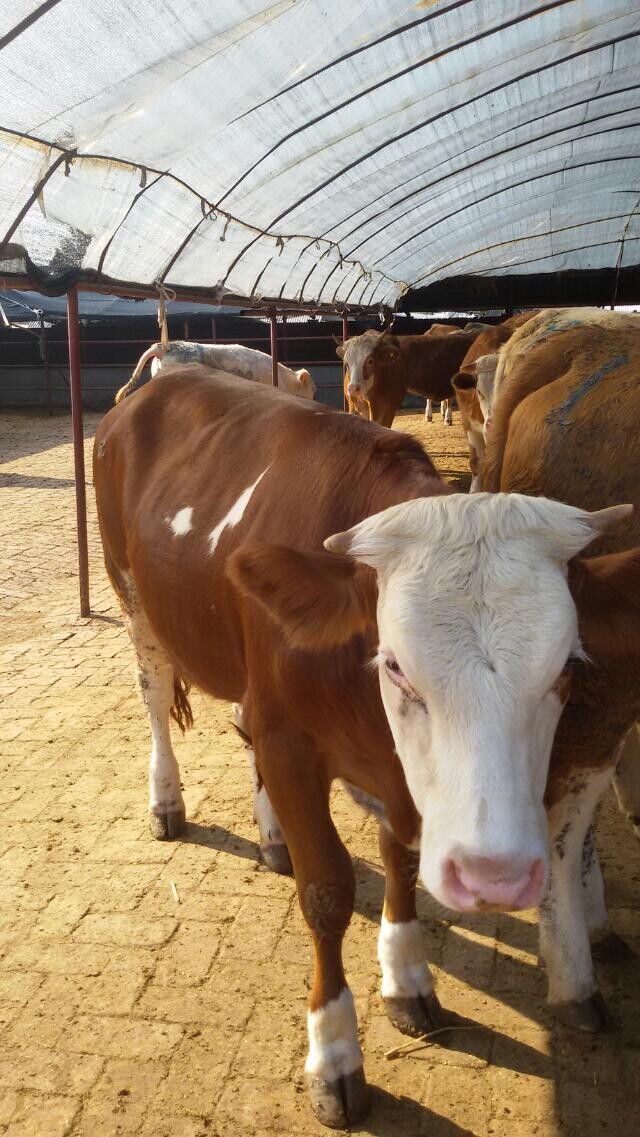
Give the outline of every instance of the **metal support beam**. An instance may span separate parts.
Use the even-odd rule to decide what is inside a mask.
[[[348,316],[346,311],[343,311],[342,316],[342,336],[343,344],[349,338],[348,323]],[[346,371],[346,366],[343,362],[343,408],[345,412],[348,412],[349,408],[348,400],[344,391],[344,379]]]
[[[81,616],[88,617],[90,613],[86,497],[85,486],[84,445],[82,409],[82,396],[80,350],[80,331],[77,288],[73,287],[67,294],[68,340],[75,478],[80,610]]]
[[[272,386],[278,387],[278,348],[277,325],[277,317],[275,311],[270,312],[270,331],[272,366]]]

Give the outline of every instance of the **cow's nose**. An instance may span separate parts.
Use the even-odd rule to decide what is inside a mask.
[[[351,382],[348,384],[347,391],[348,395],[352,396],[358,394],[360,390],[359,384]]]
[[[485,857],[463,855],[449,860],[445,867],[445,887],[455,902],[454,907],[467,911],[481,908],[522,909],[537,906],[541,901],[545,883],[545,867],[541,859],[531,860],[519,857]]]

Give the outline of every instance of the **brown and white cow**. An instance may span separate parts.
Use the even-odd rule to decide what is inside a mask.
[[[556,736],[546,797],[550,823],[550,895],[541,908],[541,950],[549,970],[549,1000],[574,1022],[595,1029],[602,1018],[602,1004],[596,990],[589,941],[600,941],[609,934],[601,873],[589,831],[597,802],[612,780],[622,741],[640,717],[640,677],[636,660],[627,657],[638,654],[640,600],[633,548],[640,540],[640,328],[635,318],[602,309],[543,310],[517,331],[501,351],[496,394],[483,471],[483,485],[490,490],[551,496],[580,509],[599,509],[623,498],[637,507],[625,527],[598,540],[590,581],[583,581],[579,564],[570,566],[570,584],[578,605],[584,651],[572,666],[572,683]],[[620,804],[637,825],[640,814],[640,765],[636,738],[632,734],[623,749],[617,787]],[[618,575],[618,602],[611,607],[608,586],[611,571]]]
[[[624,505],[596,513],[522,495],[453,495],[415,439],[198,365],[165,372],[109,412],[97,428],[94,452],[94,476],[105,562],[137,654],[139,683],[151,724],[150,819],[156,837],[178,836],[186,822],[179,772],[170,737],[170,714],[189,722],[188,685],[242,705],[242,726],[252,743],[264,812],[287,841],[303,913],[315,944],[315,974],[309,1002],[307,1075],[313,1109],[328,1126],[352,1124],[367,1111],[367,1093],[354,1006],[342,965],[342,940],[352,914],[355,888],[352,862],[330,818],[330,785],[337,777],[379,820],[386,889],[378,949],[386,1010],[400,1029],[415,1035],[446,1023],[424,955],[415,907],[415,855],[423,883],[443,904],[464,911],[534,906],[545,893],[549,852],[543,797],[553,736],[561,712],[568,661],[581,653],[576,610],[567,580],[567,563],[628,510]],[[631,570],[614,559],[607,577],[596,580],[620,606],[619,573]],[[584,560],[571,573],[583,596],[591,589],[591,561]]]
[[[350,412],[385,426],[390,427],[407,391],[428,399],[445,400],[451,397],[451,377],[455,374],[477,334],[475,330],[441,334],[402,336],[396,336],[387,331],[381,332],[370,330],[337,346],[336,351],[345,364],[345,393]]]
[[[452,385],[469,445],[469,462],[472,474],[471,492],[477,492],[481,487],[481,468],[484,455],[486,434],[490,424],[491,410],[493,399],[493,384],[498,360],[496,352],[507,342],[514,332],[536,313],[532,312],[514,316],[493,327],[484,329],[477,337],[469,349],[458,372],[452,379]]]
[[[204,344],[177,340],[165,345],[156,342],[141,356],[128,382],[116,393],[115,402],[119,402],[136,388],[146,365],[150,360],[152,377],[163,367],[198,363],[265,384],[272,384],[272,361],[270,356],[263,352],[237,344]],[[307,368],[294,371],[278,362],[278,387],[290,394],[313,400],[317,389]]]

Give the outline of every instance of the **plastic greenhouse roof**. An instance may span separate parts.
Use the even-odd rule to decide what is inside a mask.
[[[205,298],[334,306],[394,306],[407,290],[463,274],[477,277],[636,266],[640,261],[640,6],[633,0],[392,0],[14,0],[0,9],[0,272],[7,285],[26,275],[38,287],[62,290],[75,281],[153,288],[156,282]]]

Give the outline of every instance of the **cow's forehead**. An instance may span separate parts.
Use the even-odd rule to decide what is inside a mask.
[[[362,335],[348,340],[345,347],[344,358],[351,365],[363,362],[370,355],[377,345],[380,338],[380,333],[376,332],[367,332]]]

